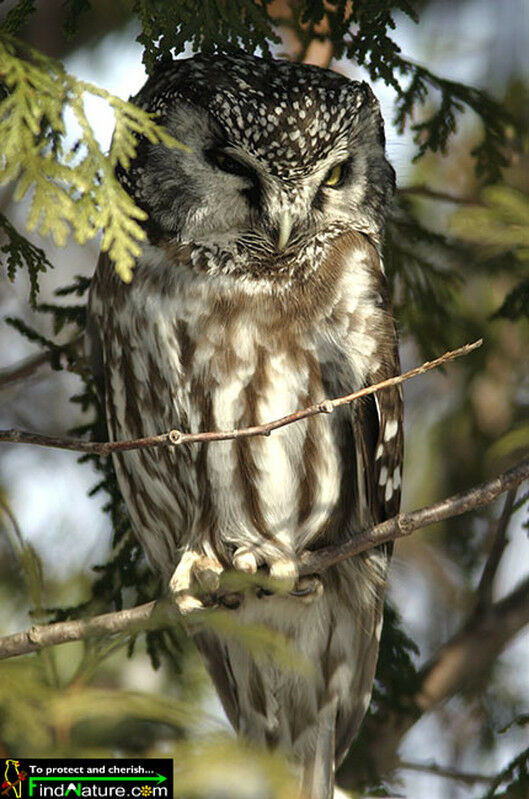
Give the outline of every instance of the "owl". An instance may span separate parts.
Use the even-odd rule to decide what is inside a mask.
[[[240,54],[196,57],[163,62],[132,102],[152,113],[187,150],[141,140],[131,168],[119,170],[119,180],[147,215],[146,238],[130,284],[123,284],[102,252],[91,288],[88,333],[94,375],[104,386],[109,434],[113,440],[145,437],[175,428],[192,432],[243,428],[269,421],[326,399],[340,396],[399,373],[396,334],[381,255],[385,221],[394,191],[394,171],[386,159],[383,124],[376,99],[368,85],[321,68]],[[256,660],[244,643],[203,628],[194,636],[230,722],[239,733],[257,744],[284,749],[298,766],[303,797],[329,799],[333,794],[334,770],[344,758],[369,704],[378,651],[389,550],[379,547],[314,575],[298,577],[300,554],[349,539],[398,511],[401,481],[402,411],[400,388],[389,388],[352,406],[283,427],[269,436],[124,452],[114,457],[118,480],[136,534],[152,567],[159,572],[183,615],[207,604],[225,605],[240,624],[262,624],[284,635],[312,666],[308,672],[286,672],[272,660]],[[219,590],[220,575],[226,570],[271,575],[278,590],[250,587],[235,597]]]

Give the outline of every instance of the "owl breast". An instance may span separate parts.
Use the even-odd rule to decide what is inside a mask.
[[[113,332],[105,341],[108,422],[113,439],[139,438],[177,428],[187,432],[242,429],[276,419],[335,395],[353,390],[363,382],[369,344],[361,339],[378,312],[367,275],[363,276],[362,259],[358,257],[354,273],[341,269],[339,251],[334,251],[315,278],[321,283],[299,292],[297,303],[286,302],[276,293],[241,288],[239,281],[220,276],[214,280],[189,268],[173,269],[160,292],[159,276],[140,268],[131,286],[122,290],[103,324]],[[362,509],[354,499],[349,410],[341,408],[329,418],[318,416],[281,428],[268,436],[122,453],[115,458],[118,478],[136,530],[154,567],[169,578],[180,556],[180,540],[193,541],[229,566],[234,551],[241,547],[260,548],[265,558],[270,547],[295,555],[314,543],[343,537],[349,528],[362,521]],[[351,348],[351,329],[357,340],[357,358]],[[96,284],[92,309],[98,305]],[[312,305],[314,291],[319,301]]]

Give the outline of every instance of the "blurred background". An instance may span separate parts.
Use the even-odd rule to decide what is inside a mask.
[[[429,284],[448,309],[440,320],[422,304],[424,294],[413,295],[396,271],[394,288],[402,339],[403,371],[419,363],[428,348],[437,354],[483,336],[484,348],[463,361],[405,384],[406,452],[403,507],[406,511],[462,490],[509,467],[529,449],[529,325],[527,315],[493,317],[527,270],[527,263],[516,258],[512,235],[487,244],[468,209],[496,212],[484,202],[469,153],[481,137],[480,122],[472,112],[461,115],[446,152],[412,160],[415,149],[408,132],[401,136],[392,123],[395,92],[380,82],[374,86],[385,116],[389,156],[396,170],[401,199],[425,228],[448,239],[431,241],[427,262],[436,265]],[[127,658],[127,641],[65,645],[38,657],[13,660],[1,669],[0,756],[131,754],[191,756],[186,743],[196,734],[231,734],[195,650],[181,635],[174,664],[153,668],[144,637],[138,637],[133,657]],[[111,552],[112,534],[100,495],[87,496],[98,479],[91,464],[78,464],[76,454],[26,446],[0,446],[0,633],[9,634],[48,617],[43,609],[73,606],[89,600],[96,565],[105,563]],[[420,718],[402,739],[399,751],[401,766],[391,782],[393,793],[413,799],[459,799],[485,796],[489,780],[529,742],[528,727],[516,724],[499,734],[514,718],[529,711],[529,638],[526,628],[514,635],[500,657],[457,693]],[[529,75],[529,11],[524,0],[428,0],[414,4],[420,15],[419,25],[397,12],[394,36],[404,55],[444,77],[486,90],[518,118],[527,120]],[[402,616],[404,632],[418,645],[413,664],[424,665],[469,618],[506,497],[480,512],[430,527],[396,544],[388,595]],[[41,0],[22,37],[46,54],[62,58],[67,71],[126,99],[146,80],[141,47],[135,40],[140,30],[128,3],[96,3],[71,41],[62,35],[63,3]],[[88,421],[78,404],[69,400],[83,390],[79,376],[44,364],[15,380],[11,370],[42,350],[3,321],[0,325],[0,425],[59,435]],[[492,602],[507,596],[528,574],[527,508],[522,487],[505,512],[505,544],[492,584]],[[72,302],[54,297],[55,290],[93,272],[98,254],[98,241],[58,248],[49,241],[27,234],[44,251],[55,268],[42,276],[40,302]],[[19,317],[46,336],[54,336],[50,315],[29,310],[27,277],[21,271],[13,284],[3,277],[0,286],[1,317]],[[527,137],[514,140],[500,186],[516,190],[521,218],[528,207],[529,182]],[[90,100],[93,128],[103,148],[109,145],[114,119],[102,101]],[[27,206],[13,203],[11,185],[0,191],[0,210],[23,233]],[[343,61],[332,65],[356,79],[367,77],[363,70]],[[468,779],[452,779],[432,773],[432,762]],[[287,52],[294,46],[287,36],[275,52]],[[318,63],[326,54],[315,48],[308,58]],[[67,325],[57,338],[64,342],[73,336]],[[245,784],[246,795],[258,797],[260,789]],[[215,753],[219,769],[229,755]],[[20,536],[28,544],[20,561]],[[269,768],[256,757],[256,770]]]

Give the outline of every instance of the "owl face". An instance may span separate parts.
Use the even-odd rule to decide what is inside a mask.
[[[376,100],[367,84],[351,81],[336,73],[310,66],[243,56],[199,56],[162,65],[133,101],[149,111],[156,111],[171,134],[189,148],[190,152],[142,141],[131,169],[120,178],[149,216],[149,235],[152,240],[163,238],[249,252],[281,257],[298,254],[303,246],[333,231],[355,230],[378,237],[394,187],[393,170],[385,158],[383,125]]]

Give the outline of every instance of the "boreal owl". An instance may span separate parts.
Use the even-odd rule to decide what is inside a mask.
[[[383,124],[376,99],[368,85],[316,67],[243,55],[201,56],[162,63],[132,102],[151,112],[188,151],[142,139],[130,168],[120,171],[118,179],[148,216],[145,241],[129,285],[119,280],[105,252],[100,257],[91,292],[88,330],[95,376],[104,380],[109,434],[113,440],[143,437],[174,429],[194,432],[243,428],[267,422],[328,398],[340,396],[399,373],[396,336],[381,254],[385,220],[394,190],[394,173],[385,156]],[[355,404],[284,427],[269,436],[125,452],[113,458],[119,482],[137,538],[184,614],[204,604],[204,590],[220,605],[226,598],[216,593],[219,573],[230,568],[251,574],[261,570],[280,581],[281,591],[246,589],[231,611],[242,623],[266,625],[286,636],[314,667],[308,673],[286,672],[273,661],[256,660],[242,642],[202,629],[195,638],[233,728],[254,742],[285,749],[300,766],[303,796],[326,799],[333,794],[334,769],[343,759],[369,704],[382,624],[383,593],[389,558],[388,548],[377,548],[312,576],[298,578],[298,555],[346,540],[398,511],[401,484],[402,418],[400,389],[390,388]]]

